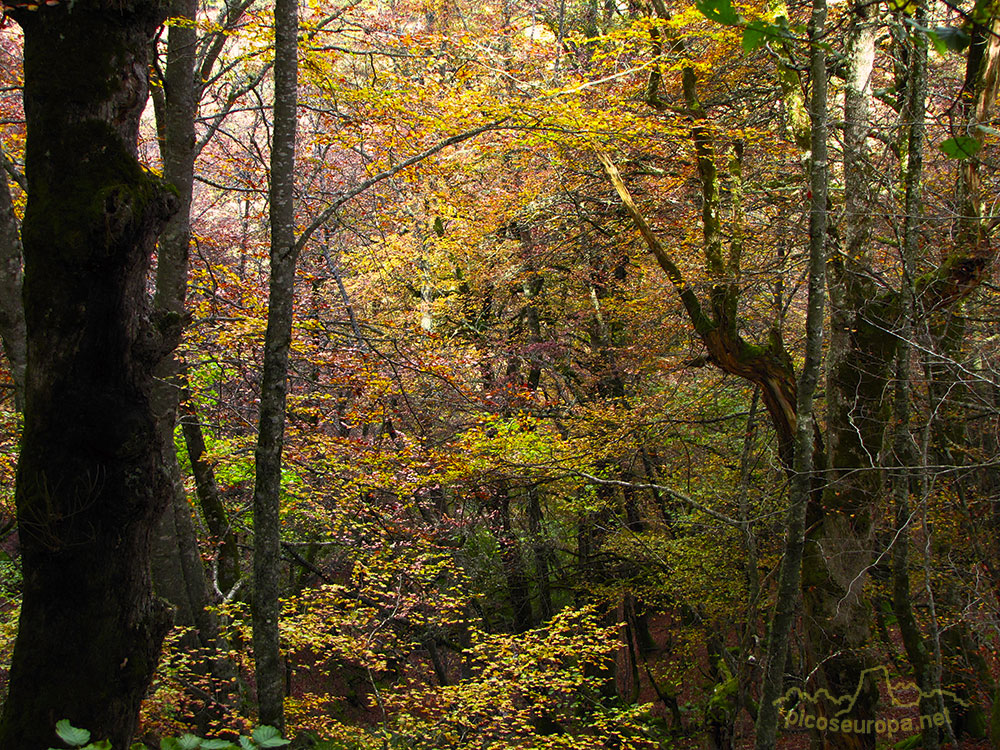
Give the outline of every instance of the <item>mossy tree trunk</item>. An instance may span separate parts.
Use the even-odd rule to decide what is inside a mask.
[[[825,302],[827,297],[825,275],[828,222],[828,152],[827,147],[828,93],[825,48],[818,43],[824,37],[827,12],[826,0],[814,0],[809,24],[811,93],[809,105],[811,132],[809,255],[805,358],[798,382],[791,487],[785,527],[785,545],[780,567],[777,596],[767,642],[764,682],[755,727],[755,747],[759,750],[770,750],[775,747],[778,718],[778,702],[784,689],[785,665],[800,595],[807,512],[814,490],[815,430],[813,408],[814,395],[821,375]]]
[[[136,157],[139,120],[146,98],[149,42],[163,15],[156,2],[79,0],[74,4],[13,12],[24,33],[24,96],[27,127],[26,168],[29,196],[22,232],[25,265],[24,298],[27,334],[27,366],[23,438],[17,474],[16,498],[24,577],[22,608],[10,676],[10,690],[0,721],[0,749],[37,750],[54,745],[54,723],[63,717],[122,748],[128,745],[170,621],[168,610],[153,596],[150,580],[150,534],[162,509],[164,475],[159,440],[150,400],[153,371],[168,349],[170,320],[150,322],[146,302],[146,285],[150,254],[163,223],[177,205],[176,197],[139,165]]]
[[[869,173],[867,141],[871,125],[871,80],[875,51],[875,32],[872,11],[859,5],[854,10],[848,34],[844,108],[845,116],[843,163],[846,202],[843,253],[830,253],[830,330],[827,373],[826,467],[825,481],[808,509],[802,576],[804,623],[810,663],[819,666],[812,688],[825,687],[834,695],[852,694],[869,662],[870,605],[862,591],[871,557],[872,509],[881,490],[877,466],[883,440],[888,401],[884,399],[896,345],[893,297],[881,295],[868,268],[874,203]],[[847,733],[825,733],[821,739],[827,746],[867,746],[871,738]],[[878,695],[868,691],[857,704],[856,718],[873,718]]]
[[[916,483],[913,468],[917,460],[917,452],[911,431],[911,364],[915,313],[914,284],[919,245],[924,143],[928,52],[926,39],[912,31],[908,37],[908,59],[907,104],[904,113],[907,130],[907,163],[904,177],[905,207],[902,262],[903,270],[900,297],[899,341],[896,362],[893,431],[894,472],[890,480],[896,508],[897,535],[892,550],[892,603],[903,645],[922,694],[920,708],[922,716],[940,710],[937,699],[927,698],[935,688],[941,687],[933,657],[933,649],[928,647],[913,608],[909,565],[911,513],[910,495]],[[938,727],[930,727],[921,732],[925,750],[935,750],[939,746]],[[926,9],[922,3],[916,10],[916,21],[925,23]]]

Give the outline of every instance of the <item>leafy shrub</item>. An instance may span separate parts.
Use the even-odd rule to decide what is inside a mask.
[[[273,727],[263,725],[254,730],[250,736],[241,736],[238,744],[228,740],[216,739],[204,739],[192,734],[185,734],[177,738],[164,738],[160,743],[160,750],[259,750],[287,745],[291,741],[281,738],[279,731]],[[56,724],[56,733],[68,746],[82,750],[113,750],[110,742],[106,740],[90,742],[91,734],[88,730],[72,726],[69,720],[63,719]],[[140,743],[134,743],[130,750],[147,750],[147,746]],[[48,750],[61,750],[56,747]]]

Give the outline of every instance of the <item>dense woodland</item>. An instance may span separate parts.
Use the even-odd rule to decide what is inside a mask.
[[[993,239],[998,222],[1000,7],[992,0],[695,0],[344,0],[48,0],[7,0],[0,38],[0,692],[0,750],[56,747],[55,721],[65,719],[120,747],[191,734],[232,739],[269,724],[302,747],[349,748],[756,748],[997,747],[1000,742],[1000,313]],[[852,697],[850,719],[883,729],[829,731],[836,707],[821,692]],[[903,729],[902,718],[947,710],[948,722]]]

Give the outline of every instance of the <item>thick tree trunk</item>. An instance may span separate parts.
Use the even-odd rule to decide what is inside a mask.
[[[150,402],[153,369],[166,353],[162,325],[150,325],[145,304],[148,261],[163,222],[176,206],[176,197],[140,166],[135,156],[139,119],[146,100],[149,41],[162,15],[152,2],[79,2],[15,13],[24,31],[25,108],[28,134],[26,159],[29,199],[22,229],[25,265],[24,296],[28,343],[24,431],[17,476],[16,498],[24,575],[23,602],[10,679],[10,692],[0,720],[0,749],[37,750],[54,744],[53,724],[63,717],[120,747],[127,747],[170,620],[168,611],[152,594],[149,569],[150,537],[164,498],[160,443]]]
[[[824,687],[836,696],[853,694],[868,660],[870,606],[862,591],[871,554],[871,515],[881,488],[876,466],[882,445],[886,417],[883,402],[896,345],[894,333],[894,295],[879,295],[868,272],[872,203],[866,143],[870,120],[871,79],[875,37],[867,11],[857,8],[849,31],[845,102],[844,157],[846,230],[846,252],[831,257],[830,307],[831,325],[827,377],[826,481],[819,497],[814,497],[808,509],[808,533],[804,551],[802,579],[804,621],[810,662],[818,667],[811,689]],[[843,733],[824,733],[823,745],[853,747],[871,742],[863,736]],[[878,696],[867,686],[851,718],[872,718]]]
[[[261,392],[260,426],[255,458],[256,472],[254,499],[254,548],[253,643],[260,723],[283,729],[284,671],[281,664],[279,637],[281,463],[285,418],[288,365],[292,331],[296,254],[294,206],[293,202],[297,92],[297,0],[277,0],[275,7],[275,84],[274,129],[271,158],[270,211],[271,234],[269,304]]]

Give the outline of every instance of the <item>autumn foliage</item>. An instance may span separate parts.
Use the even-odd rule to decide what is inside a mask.
[[[295,237],[300,238],[281,482],[282,617],[287,734],[338,748],[723,748],[751,746],[783,541],[790,469],[788,434],[804,347],[809,157],[800,133],[809,92],[805,6],[754,2],[360,2],[301,4]],[[995,10],[990,4],[831,4],[828,26],[831,134],[829,272],[862,280],[832,284],[826,353],[855,352],[857,401],[844,402],[842,371],[828,370],[817,398],[816,482],[806,525],[820,547],[843,543],[857,584],[807,566],[802,593],[807,614],[856,596],[865,625],[863,661],[915,681],[901,629],[899,575],[936,682],[963,704],[943,741],[970,748],[996,734],[998,565],[996,291],[991,243],[997,190],[996,82],[968,83],[970,54],[997,62]],[[273,28],[269,3],[205,3],[194,19],[170,19],[159,33],[138,153],[149,171],[161,173],[167,33],[183,25],[196,30],[199,109],[183,336],[176,353],[184,384],[174,442],[190,527],[215,633],[206,640],[202,620],[177,618],[143,709],[140,740],[150,745],[187,731],[232,736],[256,726],[250,614],[254,468],[268,299],[268,206]],[[20,427],[12,371],[5,358],[0,373],[0,696],[21,601],[14,481]],[[904,96],[915,43],[930,46],[918,248],[911,279],[903,263],[908,124]],[[25,201],[20,31],[10,23],[0,30],[0,152],[17,222]],[[875,34],[864,155],[849,150],[844,101],[855,29],[863,21]],[[800,618],[788,649],[788,686],[817,689],[840,634]],[[904,284],[917,291],[909,365],[894,372],[899,303]],[[850,159],[862,159],[868,224],[860,229],[846,182]],[[907,379],[906,456],[895,450],[893,388]],[[804,747],[809,734],[779,727],[779,747]],[[854,464],[836,465],[852,430],[860,435]],[[903,482],[910,505],[901,523],[893,492]],[[900,571],[891,563],[901,536],[910,554]]]

